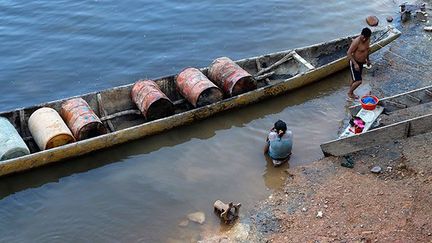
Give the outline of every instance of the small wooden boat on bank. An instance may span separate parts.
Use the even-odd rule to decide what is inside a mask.
[[[209,74],[210,69],[218,69],[215,62],[208,68],[200,69],[203,75],[197,73],[195,69],[184,69],[181,74],[164,77],[154,80],[155,85],[150,82],[144,87],[132,84],[60,100],[7,112],[1,112],[0,117],[6,118],[14,127],[21,138],[25,141],[30,153],[23,156],[0,161],[0,176],[27,170],[69,158],[74,157],[154,134],[211,116],[219,112],[250,104],[307,85],[348,67],[346,52],[354,35],[306,47],[239,60],[234,62],[250,75],[245,82],[242,77],[238,81],[248,88],[242,91],[228,83],[218,88],[197,84],[199,80],[219,76]],[[390,28],[374,31],[371,38],[371,52],[375,52],[399,37],[401,33],[396,29]],[[40,113],[41,120],[47,119],[47,113],[58,123],[62,121],[52,111],[57,112],[68,119],[69,131],[58,132],[54,137],[52,127],[35,118]],[[157,98],[157,107],[164,107],[154,110],[149,114],[149,106],[143,99],[143,95],[135,94],[138,90]],[[193,89],[198,87],[204,91],[197,97],[193,97]],[[97,130],[97,135],[89,131],[88,124]],[[68,113],[75,108],[80,118]],[[64,126],[56,125],[54,130],[64,130]],[[253,85],[246,85],[247,80],[252,80]],[[222,97],[216,89],[225,91]],[[21,148],[21,152],[25,153],[25,148]],[[179,86],[185,88],[179,91]],[[46,127],[44,131],[37,130]],[[35,138],[35,133],[41,133]],[[150,114],[157,114],[156,118]],[[239,71],[240,75],[246,74]],[[218,75],[225,79],[224,75]],[[214,103],[208,102],[213,99]]]
[[[381,99],[378,103],[377,109],[381,109],[376,126],[365,132],[350,136],[340,136],[338,139],[321,144],[321,148],[325,156],[342,156],[371,147],[390,142],[426,133],[432,132],[432,86],[429,86],[393,96]],[[357,114],[363,110],[360,105],[350,107],[351,116]]]

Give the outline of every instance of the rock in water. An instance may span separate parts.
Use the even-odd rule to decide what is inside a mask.
[[[377,26],[379,22],[379,19],[375,16],[368,16],[366,19],[367,24],[370,26]]]
[[[427,31],[432,31],[432,26],[428,26],[424,27],[424,30]]]
[[[393,21],[393,17],[391,16],[387,16],[386,18],[387,22],[392,22]]]
[[[205,214],[202,212],[196,212],[189,214],[187,217],[189,220],[197,223],[202,224],[205,222]]]

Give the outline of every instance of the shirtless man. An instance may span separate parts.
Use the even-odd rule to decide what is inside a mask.
[[[348,95],[351,99],[357,99],[359,96],[354,95],[354,91],[362,82],[362,70],[365,63],[369,66],[370,65],[369,54],[369,50],[371,31],[369,28],[364,28],[359,36],[353,40],[347,53],[347,56],[350,63],[351,81],[351,85],[349,90]]]

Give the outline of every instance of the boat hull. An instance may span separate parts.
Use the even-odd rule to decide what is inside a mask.
[[[66,159],[75,157],[106,148],[159,133],[177,127],[207,118],[223,111],[248,105],[272,97],[277,96],[312,83],[332,74],[347,68],[348,64],[347,57],[343,57],[318,68],[307,71],[280,82],[259,88],[255,90],[236,96],[205,106],[187,111],[164,118],[148,122],[121,130],[48,150],[5,161],[0,161],[0,176],[24,171],[54,163]],[[394,34],[372,45],[370,51],[374,52],[399,37],[400,32],[396,30]],[[245,59],[237,61],[238,63],[259,58],[255,58]],[[300,51],[311,47],[306,47],[296,50]]]

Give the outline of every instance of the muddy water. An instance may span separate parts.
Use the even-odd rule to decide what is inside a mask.
[[[345,113],[348,72],[342,72],[311,86],[241,109],[224,113],[206,120],[155,136],[123,145],[28,173],[0,179],[0,242],[161,242],[177,240],[185,241],[196,240],[203,229],[223,230],[212,210],[212,204],[217,199],[238,201],[243,204],[242,211],[246,211],[271,191],[280,188],[290,167],[310,162],[321,157],[320,143],[335,137]],[[216,56],[227,55],[235,59],[316,43],[358,32],[364,25],[364,17],[372,13],[384,19],[387,14],[394,14],[398,4],[393,1],[327,1],[319,4],[315,1],[261,1],[220,3],[216,1],[183,4],[170,1],[131,1],[119,3],[115,1],[95,1],[84,3],[69,0],[57,5],[50,1],[5,1],[0,4],[0,9],[6,10],[1,17],[0,76],[1,92],[0,109],[5,110],[133,82],[138,78],[153,77],[175,73],[186,66],[207,66]],[[295,136],[293,154],[290,163],[279,168],[273,168],[262,153],[264,138],[276,119],[284,119]],[[207,216],[203,226],[192,223],[182,229],[178,225],[188,213],[203,211]]]
[[[59,165],[4,179],[1,185],[1,222],[9,222],[1,231],[8,229],[5,240],[27,239],[69,241],[85,241],[91,238],[97,241],[116,239],[124,241],[159,241],[170,237],[184,240],[192,238],[197,239],[203,227],[219,227],[219,222],[213,213],[211,206],[215,199],[234,200],[242,203],[244,211],[251,207],[257,199],[265,197],[271,189],[278,189],[286,177],[286,168],[322,157],[318,143],[333,138],[339,126],[338,122],[345,112],[345,85],[348,73],[343,72],[307,88],[232,112],[228,112],[195,124],[78,159]],[[295,135],[295,143],[290,164],[275,169],[262,153],[265,135],[276,119],[284,119]],[[206,212],[207,220],[205,226],[199,226],[192,223],[184,230],[176,226],[187,214],[196,211]],[[31,230],[23,231],[20,225],[27,225]]]

